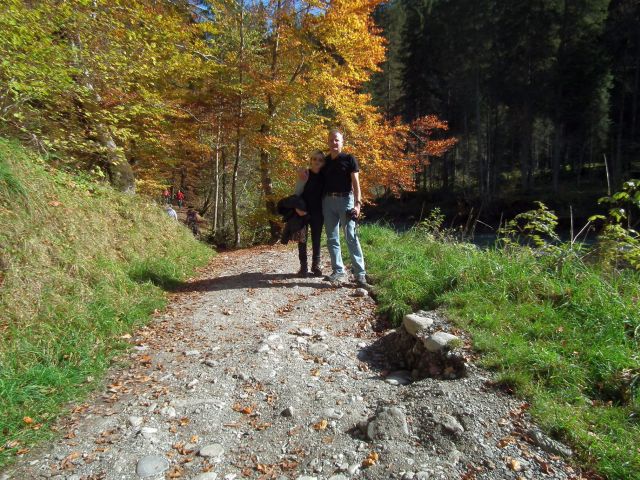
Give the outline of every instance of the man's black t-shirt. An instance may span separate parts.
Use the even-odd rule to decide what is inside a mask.
[[[325,165],[322,171],[324,178],[324,189],[325,193],[346,193],[352,191],[352,185],[351,174],[359,171],[359,166],[357,161],[353,155],[345,153],[340,153],[334,160],[329,154],[325,159]]]
[[[301,196],[305,200],[307,211],[313,214],[322,213],[322,195],[324,191],[324,176],[320,173],[315,173],[309,170],[309,176],[306,182]]]

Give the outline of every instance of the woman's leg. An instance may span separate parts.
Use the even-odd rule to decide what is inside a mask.
[[[318,269],[320,265],[321,247],[321,238],[324,221],[323,215],[319,212],[311,215],[310,225],[312,244],[312,268],[318,267]]]
[[[300,264],[300,272],[306,273],[308,270],[307,244],[307,240],[303,242],[298,242],[298,252]],[[308,226],[304,228],[306,228],[307,232],[307,237],[308,239]]]

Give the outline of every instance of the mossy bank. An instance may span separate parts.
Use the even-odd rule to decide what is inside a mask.
[[[166,299],[161,287],[181,280],[193,273],[196,267],[205,264],[213,252],[195,239],[186,228],[169,218],[161,208],[144,198],[120,194],[90,179],[51,168],[44,160],[9,141],[0,138],[0,467],[50,432],[49,426],[70,401],[78,400],[99,382],[112,357],[126,345],[118,338],[150,319],[152,313],[165,305]]]

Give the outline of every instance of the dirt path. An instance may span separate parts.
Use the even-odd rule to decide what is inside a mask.
[[[471,366],[468,377],[450,382],[429,379],[407,385],[394,385],[384,380],[386,365],[384,352],[380,351],[372,298],[353,296],[354,288],[335,289],[319,279],[299,279],[289,273],[296,270],[295,252],[281,247],[254,249],[219,255],[197,280],[186,283],[173,296],[172,306],[130,340],[135,347],[113,370],[103,390],[61,422],[59,439],[27,455],[10,471],[0,475],[0,480],[52,478],[59,480],[137,479],[149,472],[151,480],[169,478],[228,480],[246,478],[283,479],[454,479],[581,478],[560,459],[527,441],[526,405],[489,387],[489,374]]]

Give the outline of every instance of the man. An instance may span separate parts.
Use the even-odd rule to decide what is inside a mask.
[[[179,189],[176,195],[176,200],[177,198],[179,208],[182,208],[184,203],[185,195],[182,191],[183,190]]]
[[[332,130],[329,134],[328,140],[329,154],[325,159],[325,164],[323,168],[324,182],[323,212],[328,246],[333,272],[325,279],[333,283],[341,283],[346,277],[341,251],[340,238],[340,225],[344,228],[345,236],[351,259],[352,269],[357,285],[364,288],[368,288],[363,254],[356,231],[356,220],[360,214],[362,204],[359,177],[359,165],[354,156],[342,151],[344,142],[343,135],[339,130]]]

